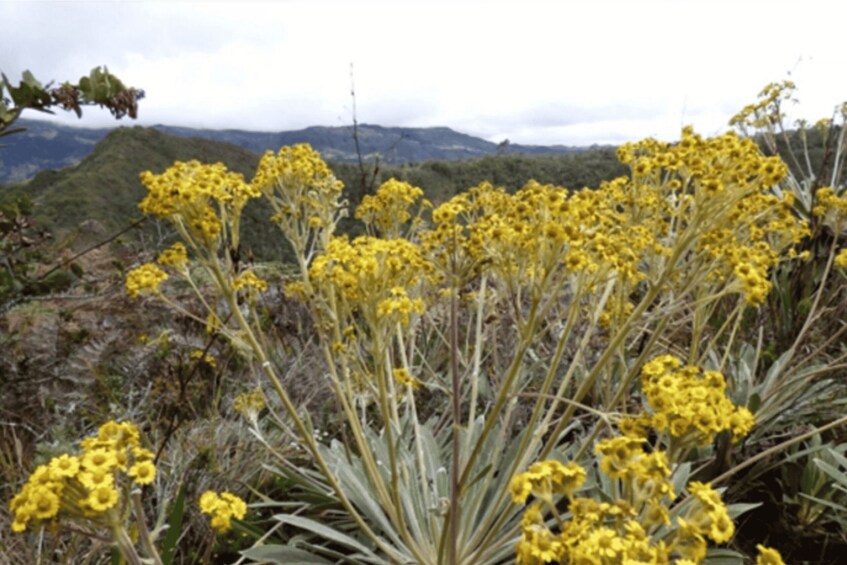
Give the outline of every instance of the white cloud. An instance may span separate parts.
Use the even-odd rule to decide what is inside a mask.
[[[783,79],[790,70],[809,119],[829,114],[833,105],[847,98],[847,57],[836,33],[821,29],[821,22],[842,20],[846,9],[832,3],[728,2],[535,2],[489,3],[406,2],[335,3],[315,2],[200,3],[196,2],[9,2],[0,4],[0,21],[8,22],[0,39],[0,68],[13,79],[28,67],[40,78],[72,79],[101,63],[126,81],[147,91],[139,123],[270,130],[293,129],[314,125],[341,125],[351,123],[350,62],[354,63],[359,122],[406,126],[446,126],[499,141],[573,144],[615,142],[651,135],[674,137],[685,122],[708,134],[719,131],[734,112],[753,99],[764,83]],[[68,115],[60,119],[82,125],[113,125],[109,115],[92,109],[81,123]]]

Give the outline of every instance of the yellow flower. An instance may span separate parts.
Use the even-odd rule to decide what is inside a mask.
[[[419,198],[424,194],[422,190],[407,183],[392,178],[381,185],[377,190],[375,195],[366,195],[357,209],[355,215],[356,219],[361,219],[365,224],[374,226],[384,237],[391,238],[399,236],[401,226],[411,218],[408,208]]]
[[[205,491],[201,496],[199,500],[199,506],[202,512],[206,513],[210,513],[214,512],[218,504],[219,500],[219,495],[212,491]]]
[[[616,561],[620,556],[624,548],[623,541],[613,529],[605,527],[600,527],[592,532],[586,541],[585,545],[585,549],[600,556],[604,560]]]
[[[258,190],[244,183],[242,175],[228,171],[223,163],[203,164],[197,161],[181,162],[177,161],[162,174],[156,175],[149,171],[141,172],[140,179],[148,190],[148,194],[138,207],[146,214],[173,219],[178,216],[190,223],[194,215],[208,207],[208,202],[213,199],[220,205],[230,207],[234,213],[239,213],[248,199],[259,196]]]
[[[51,475],[54,479],[59,480],[63,478],[75,476],[78,472],[80,467],[80,463],[78,458],[64,453],[63,455],[53,458],[49,465]]]
[[[178,242],[161,253],[158,258],[157,261],[160,265],[173,267],[175,269],[182,270],[186,267],[188,260],[186,247],[182,243]]]
[[[526,473],[520,473],[512,478],[510,482],[510,493],[511,491],[513,501],[518,504],[524,504],[532,490],[532,482]]]
[[[670,525],[671,521],[668,509],[663,505],[657,502],[652,501],[648,501],[645,512],[643,516],[644,525],[651,528],[663,525]]]
[[[401,384],[409,387],[413,389],[419,389],[422,385],[419,381],[409,374],[408,370],[402,368],[398,368],[393,370],[393,374],[394,378],[397,382]]]
[[[121,436],[121,426],[115,420],[110,420],[100,426],[98,429],[97,439],[106,442],[111,442],[119,440]]]
[[[99,486],[91,491],[86,501],[92,510],[96,512],[103,512],[114,506],[118,500],[118,492],[111,486]]]
[[[757,549],[759,553],[756,561],[756,565],[785,565],[785,564],[781,556],[777,550],[761,545],[757,545]]]
[[[600,469],[611,478],[622,478],[635,473],[638,460],[643,453],[642,445],[645,438],[635,437],[619,436],[600,441],[595,447],[595,453],[603,456],[600,463]]]
[[[157,266],[152,264],[144,264],[137,268],[130,271],[127,277],[125,285],[127,291],[130,297],[135,298],[141,293],[147,291],[155,293],[162,282],[168,279],[168,275]]]
[[[719,510],[712,513],[712,519],[708,533],[709,537],[717,543],[726,543],[731,539],[735,531],[733,522],[724,507]]]
[[[747,435],[752,429],[755,424],[755,417],[746,407],[740,407],[730,416],[729,423],[733,434],[732,441],[736,442]]]
[[[26,526],[28,519],[22,519],[17,514],[11,526],[12,531],[15,533],[21,533],[26,530]]]
[[[78,480],[87,488],[92,490],[102,486],[112,486],[114,483],[114,476],[109,469],[102,468],[96,468],[89,471],[83,471],[78,474]]]
[[[243,272],[234,279],[233,286],[236,291],[243,289],[255,289],[261,292],[266,292],[268,289],[268,283],[264,280],[260,278],[252,271],[248,270]]]
[[[29,497],[28,503],[32,509],[32,517],[41,520],[52,518],[56,515],[59,509],[60,501],[58,496],[52,491],[45,487],[40,487],[33,490]]]
[[[212,491],[206,491],[200,496],[199,505],[202,512],[211,515],[211,527],[220,533],[228,531],[231,527],[231,518],[241,519],[245,516],[247,509],[246,503],[240,498],[228,492],[222,492],[220,495]]]
[[[553,494],[563,494],[569,497],[584,484],[586,477],[586,470],[574,462],[564,464],[555,460],[547,460],[533,463],[527,471],[514,476],[510,482],[510,489],[514,503],[524,503],[530,493],[537,498],[550,503]]]
[[[86,452],[82,459],[82,468],[90,472],[104,471],[108,472],[117,467],[118,463],[116,455],[112,450],[104,448],[96,448]]]
[[[258,416],[259,412],[265,408],[266,404],[266,400],[261,388],[258,387],[249,392],[242,393],[236,396],[233,402],[233,406],[235,410],[245,417],[255,421]]]
[[[156,474],[156,469],[154,464],[149,460],[147,461],[141,461],[134,464],[127,473],[128,476],[133,478],[135,484],[142,485],[146,485],[152,483]]]
[[[239,497],[228,492],[221,492],[220,498],[227,503],[232,514],[236,519],[241,519],[245,516],[247,509],[246,503]]]
[[[551,460],[546,462],[550,470],[552,486],[554,491],[565,495],[570,498],[585,482],[586,478],[586,472],[584,468],[573,462],[563,464],[557,461]]]
[[[708,483],[702,483],[699,481],[691,481],[688,485],[688,491],[704,506],[710,510],[714,508],[723,506],[723,502],[721,500],[721,495]]]
[[[204,354],[203,350],[197,349],[190,354],[190,359],[194,362],[198,362],[203,364],[212,369],[217,369],[217,362],[214,356],[208,354]]]
[[[547,528],[541,527],[537,527],[532,530],[530,554],[541,563],[546,563],[559,560],[563,550],[563,545]]]
[[[145,448],[139,447],[133,447],[132,452],[133,452],[133,456],[136,462],[146,461],[150,461],[154,458],[154,454],[149,450]]]

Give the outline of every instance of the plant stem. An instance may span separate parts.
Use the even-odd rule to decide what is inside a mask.
[[[291,418],[303,441],[307,446],[322,474],[326,479],[344,507],[349,513],[363,533],[382,551],[391,556],[396,558],[396,553],[382,541],[368,525],[360,514],[349,500],[334,474],[321,454],[316,440],[309,431],[303,419],[298,415],[297,410],[275,372],[270,361],[255,336],[251,326],[244,317],[236,300],[235,295],[229,287],[225,284],[223,275],[217,262],[210,264],[210,269],[224,297],[238,324],[244,333],[247,342],[287,412]]]
[[[148,555],[152,560],[154,565],[164,565],[152,541],[149,530],[146,524],[141,498],[141,494],[138,490],[131,494],[140,540]]]
[[[113,539],[119,551],[126,561],[131,565],[144,565],[133,544],[123,527],[116,523],[112,528]]]
[[[458,565],[458,545],[460,513],[460,483],[461,451],[460,447],[461,437],[461,391],[459,377],[458,350],[458,286],[455,273],[455,252],[452,260],[453,278],[450,309],[450,338],[452,387],[453,435],[452,446],[451,494],[449,518],[450,526],[449,561],[450,565]]]

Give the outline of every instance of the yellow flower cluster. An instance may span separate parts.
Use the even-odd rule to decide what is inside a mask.
[[[397,319],[404,326],[409,324],[411,313],[423,314],[424,308],[424,304],[422,298],[411,299],[408,295],[405,288],[398,286],[390,290],[390,297],[379,302],[377,306],[377,316],[381,319]]]
[[[150,292],[154,293],[158,292],[158,288],[169,276],[156,265],[148,263],[141,266],[129,272],[125,283],[125,287],[130,297],[134,298],[143,292]]]
[[[228,531],[232,525],[231,520],[234,518],[239,519],[243,519],[246,514],[247,506],[244,500],[235,495],[228,492],[222,492],[219,494],[212,491],[205,491],[200,498],[199,505],[202,512],[211,515],[211,525],[213,529],[220,533]]]
[[[616,436],[599,442],[594,450],[600,458],[600,470],[612,479],[619,480],[622,497],[610,502],[598,502],[590,497],[574,497],[573,493],[584,484],[586,472],[579,465],[546,461],[533,464],[529,471],[516,475],[509,486],[515,503],[524,503],[530,494],[540,501],[527,508],[522,521],[522,535],[516,546],[517,562],[523,565],[541,565],[551,562],[609,565],[624,563],[676,564],[701,563],[705,557],[708,538],[717,543],[728,542],[734,533],[734,525],[718,493],[705,483],[691,482],[688,486],[691,501],[679,504],[672,519],[670,507],[677,497],[670,480],[671,471],[664,451],[644,452],[645,438]],[[555,495],[567,495],[570,518],[563,521],[556,509]],[[544,505],[551,509],[559,525],[559,533],[552,531],[544,517]]]
[[[755,422],[752,412],[743,407],[736,407],[726,396],[726,382],[724,376],[716,371],[707,371],[701,374],[701,370],[691,366],[682,367],[679,359],[670,355],[664,355],[653,359],[644,365],[641,374],[642,390],[652,410],[652,415],[643,415],[652,427],[661,432],[668,431],[672,437],[680,439],[683,444],[704,445],[712,442],[715,435],[723,431],[731,431],[733,441],[737,441],[749,433]]]
[[[730,119],[729,125],[742,127],[749,126],[756,128],[766,128],[779,122],[782,116],[779,112],[781,101],[790,99],[796,87],[792,81],[786,80],[781,82],[768,84],[759,94],[757,103],[748,105]]]
[[[317,152],[307,144],[282,147],[277,154],[269,151],[264,154],[251,184],[254,190],[264,195],[274,210],[272,219],[299,252],[305,252],[310,234],[318,230],[334,228],[337,214],[342,205],[340,199],[343,186]]]
[[[53,458],[48,464],[37,467],[21,490],[11,501],[10,508],[14,515],[13,532],[23,532],[30,523],[49,522],[62,519],[72,520],[77,519],[109,526],[121,514],[111,511],[127,500],[120,494],[125,484],[146,485],[153,481],[156,473],[152,453],[141,446],[139,433],[135,425],[128,422],[119,423],[110,421],[100,427],[96,437],[88,438],[79,443],[84,451],[81,455],[64,454]]]
[[[546,502],[550,502],[555,494],[564,495],[572,499],[572,494],[584,484],[586,477],[586,472],[581,466],[572,462],[565,464],[555,460],[548,460],[533,463],[528,470],[513,477],[510,483],[510,488],[513,500],[517,503],[524,503],[530,494]]]
[[[727,218],[728,226],[735,226],[734,231],[724,226],[706,232],[698,241],[698,248],[710,258],[716,260],[719,266],[710,273],[711,278],[722,280],[732,273],[741,284],[746,301],[753,305],[762,305],[772,286],[768,278],[768,271],[780,261],[779,252],[789,247],[789,256],[793,256],[793,246],[810,234],[807,223],[798,219],[791,209],[794,201],[793,193],[786,192],[781,199],[772,194],[752,193],[739,200]]]
[[[212,369],[217,369],[217,361],[214,356],[208,354],[204,354],[204,350],[196,349],[190,355],[190,360],[196,363],[201,363]]]
[[[421,233],[422,247],[443,270],[448,269],[456,254],[462,264],[482,267],[511,285],[545,284],[560,277],[602,271],[615,271],[625,280],[641,280],[638,267],[642,252],[654,249],[656,243],[652,231],[625,224],[625,218],[616,210],[620,203],[616,202],[609,187],[572,193],[562,187],[531,181],[512,196],[488,183],[483,183],[441,205],[432,212],[433,229]]]
[[[814,215],[820,218],[824,224],[837,233],[842,233],[847,226],[847,194],[843,193],[839,195],[830,187],[823,187],[818,190],[815,195],[816,204],[812,211]]]
[[[765,157],[760,151],[754,140],[730,132],[711,138],[704,138],[694,132],[690,127],[685,127],[679,143],[671,144],[649,139],[634,143],[623,144],[616,152],[622,163],[630,165],[634,179],[649,182],[660,181],[670,189],[681,193],[692,194],[697,201],[727,192],[736,193],[741,189],[770,187],[779,182],[789,171],[779,157]]]
[[[337,193],[344,187],[334,176],[332,172],[317,152],[309,144],[297,144],[280,148],[277,154],[268,151],[263,155],[251,184],[259,191],[265,191],[274,185],[279,184],[287,188],[304,187],[317,187]]]
[[[355,217],[363,221],[366,225],[374,227],[384,237],[389,238],[398,237],[402,226],[412,218],[409,208],[424,194],[422,190],[406,182],[397,180],[392,178],[382,184],[377,190],[375,195],[366,195],[356,210]]]
[[[404,368],[397,368],[393,370],[393,377],[401,385],[414,389],[419,389],[422,387],[422,383],[414,377]]]
[[[693,499],[691,507],[687,509],[686,518],[678,517],[678,523],[681,530],[695,533],[696,545],[703,546],[701,559],[705,557],[705,540],[696,537],[696,535],[707,536],[717,543],[724,543],[729,541],[735,533],[734,524],[718,492],[713,489],[710,484],[705,484],[698,481],[693,481],[688,484],[688,490]]]
[[[614,323],[624,320],[631,314],[634,308],[633,304],[629,299],[615,296],[609,298],[606,303],[603,310],[598,319],[598,324],[602,327],[607,329],[614,327]]]
[[[242,210],[247,201],[261,194],[254,186],[245,183],[242,175],[228,171],[222,163],[202,164],[197,161],[176,162],[162,174],[156,175],[149,171],[141,173],[140,178],[149,193],[139,205],[143,213],[171,220],[179,230],[186,230],[183,235],[190,235],[198,245],[208,249],[215,249],[219,243],[219,237],[225,223],[231,222],[237,225]],[[237,234],[237,228],[232,231]]]
[[[309,270],[310,279],[320,291],[336,295],[346,306],[350,312],[361,311],[372,325],[376,326],[379,320],[395,320],[408,324],[410,314],[423,312],[423,300],[418,296],[413,298],[410,293],[416,293],[422,283],[433,279],[433,267],[422,255],[419,247],[410,241],[403,239],[386,240],[362,235],[351,242],[345,237],[331,238],[325,253],[315,258]]]
[[[240,394],[236,396],[233,402],[233,408],[238,412],[244,416],[248,416],[252,413],[258,414],[266,405],[266,400],[261,388],[257,387],[249,392]]]
[[[679,143],[672,144],[649,140],[624,145],[617,151],[621,161],[631,167],[633,174],[604,183],[597,189],[571,192],[564,188],[531,181],[513,195],[486,182],[458,195],[433,210],[432,227],[419,233],[422,250],[441,271],[477,272],[483,270],[507,283],[510,288],[539,284],[554,288],[563,277],[581,276],[589,283],[613,276],[629,289],[651,275],[657,275],[672,256],[691,244],[697,253],[683,252],[673,275],[679,281],[692,281],[708,276],[718,285],[733,284],[750,304],[761,305],[771,288],[768,272],[779,260],[780,254],[809,234],[808,226],[792,213],[793,194],[777,197],[770,192],[787,174],[787,166],[777,157],[764,157],[755,142],[730,133],[705,139],[686,127]],[[600,321],[605,326],[627,315],[626,297],[632,290],[622,289],[614,303],[609,303]]]
[[[254,289],[260,292],[266,292],[268,289],[268,283],[259,277],[250,269],[239,274],[233,281],[233,288],[237,291],[244,289]]]
[[[843,269],[847,269],[847,248],[843,248],[845,249],[840,250],[836,256],[834,260],[834,265],[838,268]]]
[[[186,267],[188,262],[187,251],[185,247],[181,242],[178,242],[173,245],[161,253],[157,259],[157,263],[163,266],[170,267],[178,271],[183,271]]]
[[[644,212],[669,219],[665,226],[653,224],[651,228],[658,234],[668,234],[665,239],[689,225],[700,225],[696,235],[697,248],[712,265],[709,275],[712,279],[722,281],[733,275],[739,280],[746,300],[753,305],[762,304],[771,287],[767,274],[769,269],[776,264],[780,253],[809,234],[808,226],[792,213],[793,193],[787,192],[780,198],[768,192],[787,175],[787,167],[779,158],[763,156],[753,140],[730,133],[705,140],[689,129],[684,129],[681,141],[673,146],[650,140],[636,144],[627,144],[619,150],[622,160],[634,164],[633,176],[637,179],[639,197],[643,202],[651,192],[662,205],[645,208]],[[638,177],[638,166],[647,172]]]

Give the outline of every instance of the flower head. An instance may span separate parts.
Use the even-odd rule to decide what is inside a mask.
[[[141,293],[146,292],[156,293],[161,283],[168,279],[168,275],[157,266],[153,264],[148,263],[130,271],[127,277],[125,285],[127,291],[130,297],[135,298]]]
[[[241,519],[245,516],[247,509],[246,503],[241,498],[228,492],[223,492],[219,494],[212,491],[206,491],[200,496],[199,504],[201,511],[211,516],[211,527],[220,533],[228,531],[231,527],[231,518]]]

